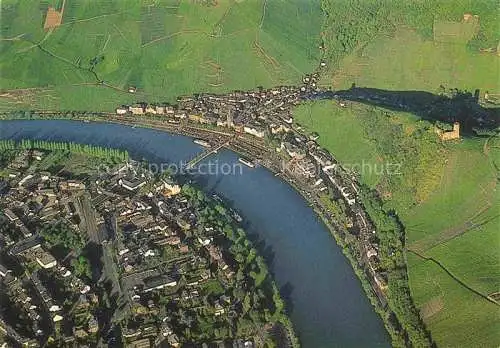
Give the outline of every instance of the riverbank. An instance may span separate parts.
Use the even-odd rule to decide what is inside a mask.
[[[247,218],[246,227],[254,238],[258,238],[258,246],[263,250],[283,294],[291,306],[291,319],[305,347],[360,346],[387,346],[387,336],[380,320],[373,310],[350,266],[324,225],[303,198],[285,182],[262,167],[250,168],[243,166],[241,174],[200,176],[205,192],[216,192],[231,202],[239,213]],[[118,147],[127,150],[133,158],[144,159],[160,165],[164,161],[176,163],[196,155],[202,148],[189,139],[160,131],[101,123],[45,120],[47,121],[8,121],[2,124],[2,137],[16,139],[28,138],[80,142],[102,146]],[[221,164],[238,162],[238,157],[227,151],[220,151],[211,162]]]
[[[33,174],[27,176],[43,187],[39,172],[43,173],[58,190],[53,192],[48,188],[41,191],[35,190],[35,195],[48,192],[60,200],[70,201],[78,207],[75,215],[60,219],[67,214],[63,208],[39,222],[35,214],[31,214],[28,224],[34,235],[41,226],[43,239],[52,247],[75,240],[74,231],[79,236],[78,245],[65,246],[65,251],[54,254],[60,262],[73,249],[82,250],[87,242],[97,249],[110,247],[114,255],[121,286],[116,287],[123,289],[124,306],[136,307],[149,302],[161,307],[166,304],[165,297],[174,296],[172,304],[186,311],[195,310],[197,320],[189,330],[183,332],[183,325],[168,316],[168,323],[182,343],[201,343],[205,340],[232,341],[251,338],[256,346],[273,345],[295,348],[300,346],[284,307],[284,302],[262,256],[258,253],[240,223],[220,200],[208,196],[189,182],[189,178],[173,178],[163,173],[157,176],[145,166],[128,159],[128,153],[119,150],[72,143],[23,139],[18,141],[0,140],[1,157],[6,159],[5,168],[9,173],[1,173],[3,183],[8,182],[11,187],[24,187],[26,172],[16,170],[18,163],[29,163],[26,159],[37,156],[29,165],[21,168]],[[157,267],[174,282],[175,291],[163,291],[148,299],[149,288],[143,293],[140,280],[135,287],[130,279],[149,279]],[[77,255],[83,264],[84,278],[93,279],[92,287],[99,288],[98,280],[105,274],[92,274],[92,268],[97,272],[104,267],[99,259],[90,260]],[[1,203],[11,218],[21,198],[16,190],[7,190]],[[131,225],[144,220],[152,221],[147,226],[147,241],[131,238],[130,232],[125,232]],[[109,231],[96,229],[102,219],[117,219],[116,235],[105,237]],[[107,322],[100,324],[102,334],[110,324],[122,326],[129,344],[132,335],[123,322],[111,322],[109,317]],[[50,230],[50,234],[44,233],[46,226],[71,221],[81,221],[62,230]],[[213,299],[222,296],[223,300],[215,301],[214,327],[207,327],[212,309]],[[86,162],[97,161],[82,172],[73,156]],[[199,269],[186,266],[188,259],[197,264],[199,258],[207,258]],[[73,188],[70,195],[62,188],[69,176]],[[100,161],[115,169],[104,172],[99,165]],[[154,227],[153,216],[163,226],[159,233]],[[129,206],[130,198],[136,206],[149,208],[135,210]],[[138,190],[121,181],[129,183],[139,181]],[[131,302],[131,293],[141,293]],[[132,253],[140,255],[145,259],[135,259]],[[27,241],[15,238],[16,245]],[[142,334],[140,329],[135,331],[133,337]],[[185,179],[186,183],[179,187],[180,179]],[[65,340],[54,334],[56,341]],[[22,190],[23,194],[29,195],[30,190]],[[0,221],[6,221],[0,212]],[[152,204],[156,208],[148,211]],[[145,247],[151,248],[144,254]],[[84,200],[85,207],[79,207]],[[71,313],[63,313],[66,318]],[[161,316],[152,319],[159,321]],[[93,185],[99,185],[97,191]]]
[[[98,122],[115,123],[127,126],[155,129],[175,134],[197,138],[212,142],[228,141],[227,149],[246,157],[255,159],[273,174],[278,175],[300,195],[321,219],[349,262],[360,282],[368,299],[382,320],[395,346],[402,346],[406,345],[404,336],[400,332],[401,324],[397,321],[397,317],[387,305],[386,285],[378,279],[374,268],[366,256],[367,246],[357,246],[346,241],[346,236],[352,235],[348,230],[333,219],[331,214],[308,184],[295,177],[288,172],[282,156],[277,155],[275,149],[269,147],[263,140],[255,139],[227,129],[214,126],[190,122],[186,120],[178,123],[169,123],[168,120],[145,116],[120,116],[110,113],[102,113],[72,114],[44,112],[39,114],[35,113],[30,114],[30,119],[51,119],[72,120],[84,122]],[[367,216],[362,220],[367,221]]]
[[[108,113],[77,114],[76,118],[74,114],[69,115],[64,113],[54,114],[45,112],[41,114],[31,114],[31,118],[49,119],[47,118],[66,119],[87,122],[92,121],[123,124],[127,126],[151,128],[166,131],[170,133],[199,138],[212,142],[220,142],[224,139],[233,140],[225,147],[245,157],[257,159],[260,164],[289,184],[295,191],[299,193],[321,219],[342,250],[356,274],[367,296],[382,320],[393,341],[400,346],[404,344],[398,329],[400,327],[393,312],[388,308],[386,295],[374,269],[370,264],[362,250],[352,244],[346,243],[346,236],[350,235],[349,230],[334,221],[331,213],[306,183],[302,182],[288,173],[281,157],[263,141],[259,141],[223,128],[192,123],[186,121],[174,124],[170,124],[164,120],[146,116],[142,117],[132,116],[126,117]]]

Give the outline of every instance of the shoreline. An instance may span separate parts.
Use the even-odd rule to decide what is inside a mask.
[[[269,333],[275,330],[282,331],[286,336],[286,346],[293,348],[299,348],[301,344],[296,331],[285,306],[278,315],[274,322],[268,323],[264,326]],[[189,174],[172,176],[176,184],[186,185],[192,187],[195,193],[202,193],[209,207],[214,208],[218,202],[222,203],[223,207],[231,211],[232,207],[230,203],[226,199],[220,201],[208,196],[208,192],[204,192],[201,186],[196,183],[191,182],[192,176]],[[1,148],[18,151],[35,150],[53,151],[48,149],[49,141],[42,141],[43,145],[34,144],[30,139],[16,140],[0,139],[1,144],[9,146]],[[278,301],[285,302],[285,300],[279,292],[277,284],[273,274],[269,269],[265,262],[261,267],[272,276],[264,279],[262,283],[266,285],[266,287],[278,292]],[[232,228],[244,231],[246,244],[248,241],[247,253],[255,246],[249,238],[248,233],[244,228],[240,221],[230,217],[230,215],[224,215],[224,217],[230,220]],[[66,151],[71,154],[83,154],[82,150],[83,146],[79,149],[70,145],[82,145],[84,144],[64,141],[53,142],[58,145],[65,145],[67,148],[57,150]],[[135,162],[138,161],[130,158],[127,151],[123,151],[123,153],[118,153],[116,158],[120,164],[120,160]],[[98,147],[99,150],[118,150],[118,148],[110,147]],[[99,158],[97,155],[84,153],[86,156]],[[25,140],[32,144],[27,147],[23,147]],[[235,241],[226,235],[226,236],[233,244]],[[262,257],[259,251],[256,257]],[[148,173],[153,176],[152,172]]]
[[[394,313],[389,307],[385,295],[382,291],[367,260],[361,255],[356,255],[347,245],[342,235],[350,234],[349,232],[327,216],[328,208],[321,204],[320,199],[314,199],[312,194],[308,192],[306,187],[303,188],[285,172],[280,170],[280,164],[268,159],[267,161],[259,161],[260,164],[272,173],[278,176],[298,193],[313,210],[332,236],[344,255],[348,260],[374,310],[383,322],[386,331],[394,342],[396,335],[401,332],[399,321]],[[154,121],[160,121],[156,118],[145,116],[132,119],[125,119],[111,113],[98,113],[76,117],[68,117],[66,113],[43,112],[43,116],[26,118],[12,117],[3,118],[0,113],[0,120],[28,120],[32,119],[39,120],[64,120],[82,122],[111,123],[126,126],[147,128],[166,132],[170,134],[179,135],[206,140],[213,140],[214,135],[219,137],[240,135],[240,134],[221,127],[211,126],[207,127],[191,122],[186,122],[182,124],[155,124]],[[236,154],[252,158],[259,157],[260,153],[245,148],[246,140],[236,148],[233,143],[225,147]],[[275,155],[275,150],[266,145],[258,148],[262,150],[266,150]],[[363,211],[366,212],[363,205]]]

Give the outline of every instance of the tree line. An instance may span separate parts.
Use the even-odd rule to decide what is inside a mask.
[[[396,326],[401,325],[399,332],[390,332],[393,340],[393,346],[402,346],[431,347],[433,343],[430,334],[426,329],[417,309],[413,302],[410,291],[406,266],[404,244],[405,242],[404,227],[394,210],[387,210],[383,208],[382,203],[377,193],[366,186],[363,186],[361,195],[365,209],[376,228],[376,235],[379,245],[379,252],[380,266],[378,271],[387,273],[388,296],[387,296],[389,308],[394,312],[397,318]]]
[[[184,185],[181,193],[189,199],[190,204],[196,208],[197,220],[197,227],[201,233],[205,235],[205,227],[213,227],[221,232],[226,240],[224,249],[231,254],[232,262],[235,272],[235,282],[230,287],[230,293],[240,305],[241,315],[236,322],[235,328],[238,336],[253,336],[257,327],[264,327],[269,324],[280,324],[287,330],[289,338],[293,347],[297,347],[299,343],[293,331],[292,325],[287,315],[285,305],[278,288],[270,275],[265,261],[248,237],[245,231],[233,221],[232,214],[222,203],[208,197],[201,191],[191,185]],[[269,336],[265,343],[273,347],[273,341]]]
[[[88,155],[99,158],[106,159],[113,159],[123,161],[129,160],[129,153],[125,150],[117,149],[71,142],[60,142],[40,140],[23,139],[17,142],[13,140],[0,140],[0,151],[7,150],[31,150],[36,149],[52,151],[67,151],[76,154]]]

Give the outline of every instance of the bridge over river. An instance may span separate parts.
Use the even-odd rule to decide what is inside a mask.
[[[216,193],[233,203],[234,208],[245,218],[245,228],[255,240],[286,300],[291,319],[304,348],[343,347],[390,347],[388,335],[380,318],[373,309],[349,263],[325,226],[304,199],[288,184],[263,167],[247,168],[243,166],[242,172],[231,175],[218,174],[193,176],[195,180],[209,193]],[[153,163],[179,163],[187,158],[199,158],[200,148],[188,137],[169,134],[163,131],[105,123],[86,123],[74,121],[50,120],[32,120],[28,121],[0,121],[0,139],[39,139],[57,141],[68,141],[123,149],[128,151],[132,158],[144,158]],[[219,151],[216,155],[218,165],[238,162],[238,155],[229,151]],[[215,148],[224,144],[233,139],[223,138]],[[214,148],[202,152],[213,153]]]
[[[188,162],[185,168],[186,169],[191,169],[197,164],[210,156],[210,155],[215,154],[221,149],[224,147],[228,147],[230,145],[230,141],[226,141],[228,142],[221,143],[217,145],[213,148],[211,147],[206,149],[205,151],[198,154]]]

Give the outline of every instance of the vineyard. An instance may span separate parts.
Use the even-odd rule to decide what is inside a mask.
[[[303,74],[310,72],[318,63],[320,53],[318,47],[322,19],[319,1],[253,1],[181,2],[176,0],[160,1],[110,0],[94,2],[66,1],[61,24],[46,31],[43,26],[49,5],[59,9],[60,4],[55,1],[6,0],[1,3],[1,27],[2,45],[0,110],[33,108],[57,110],[82,110],[111,111],[119,105],[140,101],[157,102],[173,102],[177,96],[202,92],[225,92],[236,89],[252,89],[258,86],[270,87],[275,85],[300,83]],[[137,88],[134,94],[128,92],[130,86]]]

